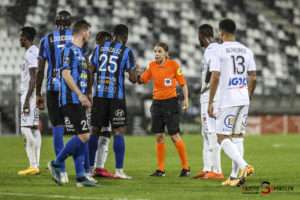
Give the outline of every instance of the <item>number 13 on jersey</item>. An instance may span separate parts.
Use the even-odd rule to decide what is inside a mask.
[[[118,67],[116,60],[118,59],[118,56],[110,55],[108,60],[108,56],[105,54],[101,54],[101,57],[100,55],[99,60],[101,64],[99,68],[99,71],[104,71],[108,70],[111,73],[115,73]]]

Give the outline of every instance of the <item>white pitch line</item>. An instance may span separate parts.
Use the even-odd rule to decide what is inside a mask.
[[[0,195],[15,196],[21,196],[38,197],[53,198],[70,199],[75,199],[92,200],[108,200],[108,198],[87,197],[73,196],[54,195],[47,195],[33,194],[17,193],[10,193],[0,192]]]

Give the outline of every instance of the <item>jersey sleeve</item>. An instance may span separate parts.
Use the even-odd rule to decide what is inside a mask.
[[[216,51],[215,55],[210,57],[210,69],[211,73],[212,71],[216,71],[220,72],[220,62],[221,64],[220,59],[220,50],[216,50]]]
[[[144,83],[145,84],[150,81],[152,77],[151,68],[151,63],[150,63],[147,68],[145,72],[143,73],[141,77]]]
[[[70,70],[72,70],[73,57],[74,53],[71,49],[72,48],[65,48],[61,53],[60,57],[61,55],[60,61],[61,59],[60,65],[60,69],[61,71],[65,69]]]
[[[47,54],[46,48],[47,50],[46,46],[46,42],[45,37],[41,39],[39,48],[39,52],[38,59],[47,59],[48,55]]]
[[[89,54],[89,52],[88,43],[87,43],[83,45],[82,50],[82,55],[85,56]]]
[[[126,64],[126,70],[128,71],[135,70],[136,68],[135,56],[133,51],[131,50],[129,50],[128,55],[127,61]]]
[[[250,59],[249,64],[248,71],[256,71],[256,65],[254,59],[254,55],[252,51],[250,51],[250,56],[249,54]]]
[[[183,74],[181,69],[178,63],[176,62],[174,62],[176,73],[175,71],[176,75],[175,76],[176,80],[180,86],[182,86],[186,84],[186,81]]]
[[[37,55],[32,52],[28,52],[25,57],[26,61],[28,64],[28,68],[37,68],[38,64],[38,60]]]
[[[89,61],[90,64],[94,64],[96,67],[98,64],[98,57],[99,47],[101,46],[97,45],[95,49],[94,49]]]

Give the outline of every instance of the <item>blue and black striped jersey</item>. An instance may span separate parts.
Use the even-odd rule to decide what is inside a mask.
[[[63,106],[70,103],[75,104],[80,104],[79,98],[78,97],[67,85],[67,84],[63,78],[62,75],[63,70],[71,70],[71,74],[77,86],[84,95],[86,95],[87,79],[87,64],[82,52],[82,49],[72,43],[68,43],[70,44],[66,44],[61,53],[60,64],[59,71],[60,69],[60,88],[59,92],[60,92],[59,98],[60,106]]]
[[[66,29],[68,30],[57,30],[43,37],[40,42],[39,54],[38,58],[40,59],[44,59],[48,61],[47,80],[47,91],[59,91],[59,61],[61,50],[64,46],[66,44],[71,43],[72,39],[72,30]],[[88,49],[86,45],[84,49],[83,47],[84,55],[88,55]]]
[[[132,50],[121,43],[107,42],[103,45],[97,45],[93,52],[92,57],[91,55],[90,63],[95,65],[96,67],[97,76],[95,80],[94,89],[94,96],[102,98],[106,98],[125,99],[124,91],[125,93],[124,80],[124,72],[127,71],[135,70],[136,67],[135,62],[135,56]]]

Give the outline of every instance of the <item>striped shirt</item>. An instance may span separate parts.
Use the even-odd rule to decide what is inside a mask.
[[[96,65],[96,70],[97,76],[95,80],[94,89],[95,91],[94,96],[102,98],[106,98],[125,99],[124,72],[127,71],[135,70],[136,67],[135,62],[135,56],[132,50],[121,43],[107,42],[103,45],[97,45],[93,52],[92,57],[91,55],[90,63]]]

